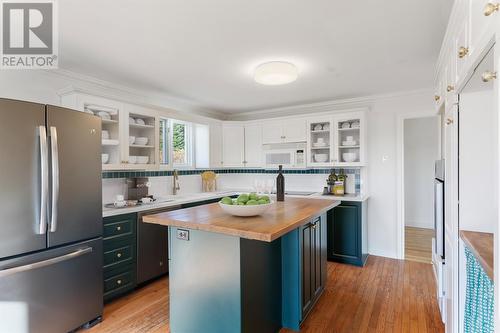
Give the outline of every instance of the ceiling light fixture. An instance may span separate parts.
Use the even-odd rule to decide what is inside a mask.
[[[254,79],[257,83],[265,85],[281,85],[290,83],[295,81],[298,77],[298,69],[294,64],[286,62],[280,61],[274,61],[261,64],[255,69],[254,75]]]

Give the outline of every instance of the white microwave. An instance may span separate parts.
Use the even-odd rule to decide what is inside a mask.
[[[280,164],[285,168],[306,168],[306,143],[290,143],[288,144],[275,144],[263,145],[263,150],[264,154],[263,159],[265,166],[265,168],[269,169],[274,168],[278,168]]]

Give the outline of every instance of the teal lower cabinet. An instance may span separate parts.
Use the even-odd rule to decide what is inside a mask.
[[[104,252],[103,258],[104,286],[104,301],[106,302],[114,298],[122,295],[134,289],[136,285],[136,232],[137,214],[128,214],[104,218],[103,244]]]
[[[368,256],[367,245],[367,200],[362,202],[346,201],[342,201],[340,205],[329,211],[327,215],[327,254],[328,260],[332,261],[360,266],[364,266]]]
[[[282,326],[299,332],[301,323],[304,321],[313,308],[325,289],[326,280],[327,244],[327,215],[324,214],[313,219],[308,223],[288,233],[281,238],[282,254]]]

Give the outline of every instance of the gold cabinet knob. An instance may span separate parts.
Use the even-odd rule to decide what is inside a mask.
[[[488,82],[492,81],[492,80],[497,78],[497,74],[498,73],[494,72],[487,71],[483,73],[481,77],[483,82]]]
[[[121,285],[122,284],[122,280],[118,280],[116,281],[118,285]]]
[[[454,89],[455,88],[451,85],[448,85],[447,88],[447,92],[452,92]]]
[[[121,231],[121,226],[117,226],[116,229],[117,231]]]
[[[469,50],[467,47],[463,47],[463,46],[459,48],[458,52],[458,56],[461,60],[463,58],[468,54]]]
[[[439,95],[435,95],[434,98],[436,102],[440,100],[440,96]]]
[[[120,258],[121,258],[122,254],[121,253],[117,253],[117,257]]]
[[[500,3],[487,3],[484,9],[484,14],[485,16],[489,16],[500,9]]]
[[[453,119],[451,118],[447,118],[446,121],[446,125],[449,125],[453,123]]]

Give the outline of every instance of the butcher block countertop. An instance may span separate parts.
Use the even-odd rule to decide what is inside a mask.
[[[263,215],[251,217],[241,217],[233,216],[223,211],[217,203],[205,205],[145,216],[142,221],[150,223],[218,233],[249,239],[270,242],[277,239],[307,222],[314,217],[322,214],[340,204],[338,200],[295,198],[287,197],[284,202],[277,202],[266,210]]]
[[[493,235],[494,234],[490,233],[468,231],[460,230],[460,235],[465,244],[472,252],[478,260],[481,265],[491,280],[494,281],[494,240]]]

